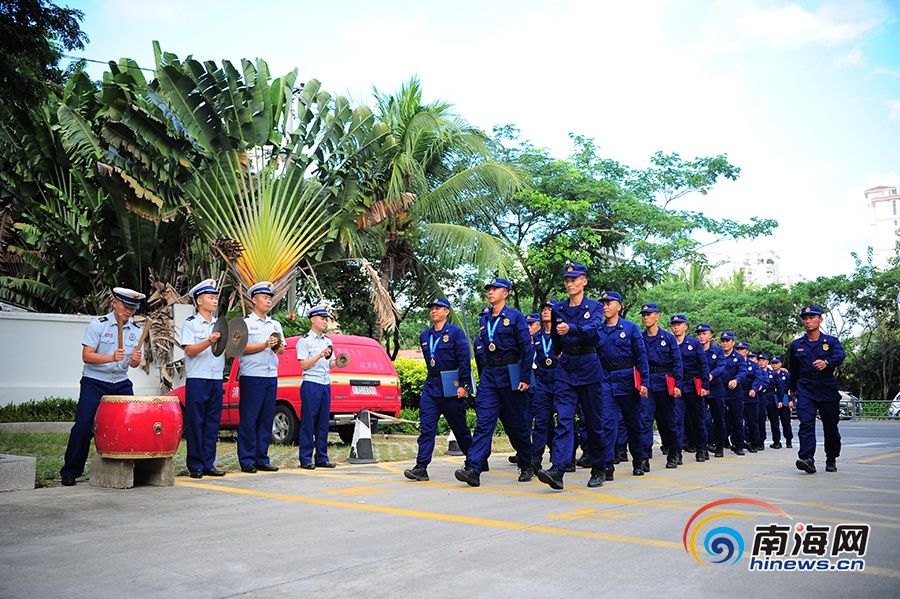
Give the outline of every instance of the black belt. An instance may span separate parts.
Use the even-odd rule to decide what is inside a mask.
[[[807,374],[802,372],[799,379],[814,380],[821,380],[833,377],[833,373],[831,372],[821,371]]]
[[[649,366],[649,370],[650,374],[661,373],[672,374],[673,365],[653,365]]]
[[[571,346],[562,348],[562,353],[573,356],[578,355],[584,355],[594,353],[598,350],[593,346]]]
[[[486,362],[487,366],[502,366],[514,364],[518,363],[520,359],[512,358],[506,358],[508,359],[488,360]]]
[[[614,371],[627,369],[635,366],[633,362],[613,363],[606,362],[602,362],[602,366],[605,371]]]

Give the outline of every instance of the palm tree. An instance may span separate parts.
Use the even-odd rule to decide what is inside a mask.
[[[403,290],[403,281],[415,280],[423,294],[430,295],[440,290],[438,266],[451,269],[464,265],[474,265],[480,270],[505,271],[512,262],[504,244],[498,238],[465,226],[468,218],[485,210],[502,210],[503,201],[522,186],[522,176],[512,165],[492,161],[487,136],[452,113],[452,104],[439,101],[424,104],[420,82],[413,76],[395,95],[375,91],[377,121],[386,126],[389,132],[376,159],[373,172],[366,181],[364,211],[358,216],[356,231],[346,231],[345,239],[353,256],[366,257],[378,264],[378,279],[372,286],[387,290],[393,305],[381,311],[375,338],[380,338],[382,329],[395,330],[403,316],[394,307]]]

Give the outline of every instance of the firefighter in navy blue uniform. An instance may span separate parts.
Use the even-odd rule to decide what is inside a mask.
[[[678,342],[674,335],[658,326],[659,315],[657,303],[644,303],[641,308],[641,315],[645,330],[643,340],[647,355],[649,370],[649,378],[646,383],[648,394],[641,402],[643,433],[643,450],[642,471],[647,472],[651,471],[649,459],[652,451],[653,439],[652,423],[655,416],[662,444],[667,448],[666,468],[677,468],[680,455],[680,448],[675,422],[675,402],[681,395],[683,373],[681,352],[678,347]]]
[[[695,450],[695,458],[699,463],[709,459],[705,423],[706,403],[704,397],[709,393],[709,368],[704,350],[699,340],[691,337],[686,336],[687,324],[686,316],[682,314],[675,314],[670,319],[670,326],[678,342],[682,357],[683,375],[682,397],[685,405],[685,429],[691,431]]]
[[[141,364],[142,352],[138,346],[141,330],[132,319],[146,295],[124,287],[113,288],[112,311],[91,321],[86,329],[82,344],[82,359],[84,364],[75,419],[68,441],[64,464],[60,471],[62,486],[75,486],[77,478],[83,473],[93,435],[94,419],[103,395],[133,395],[133,385],[128,376],[129,368],[136,368]],[[118,337],[121,330],[122,348],[118,347]]]
[[[540,314],[542,329],[532,336],[535,352],[534,363],[537,367],[535,373],[534,395],[532,401],[532,409],[534,421],[533,440],[533,453],[532,462],[534,471],[538,472],[542,467],[542,461],[545,448],[551,443],[554,429],[553,425],[555,376],[558,363],[557,355],[552,340],[551,326],[552,318],[552,308],[556,304],[556,300],[548,299],[541,304]]]
[[[531,357],[529,387],[525,393],[526,401],[526,420],[529,433],[532,437],[532,455],[535,450],[534,443],[534,412],[533,403],[535,391],[536,375],[537,366],[535,363],[536,349],[534,345],[534,340],[535,336],[541,329],[541,319],[539,313],[530,313],[526,315],[526,320],[531,340]],[[510,456],[508,460],[512,463],[516,463],[515,456]],[[532,456],[532,466],[534,465],[533,454]]]
[[[695,336],[702,345],[709,370],[709,392],[706,396],[706,410],[710,417],[711,424],[706,429],[708,440],[713,440],[710,444],[714,446],[714,457],[720,458],[724,457],[724,446],[726,441],[725,416],[725,389],[722,376],[725,370],[725,355],[722,348],[711,343],[713,334],[710,324],[702,323],[695,328]]]
[[[765,386],[762,393],[763,399],[761,426],[765,427],[767,419],[772,433],[773,442],[769,448],[775,448],[776,441],[779,441],[778,445],[780,448],[780,424],[776,405],[777,397],[781,395],[780,382],[773,369],[769,367],[769,360],[768,356],[764,354],[760,354],[758,358],[758,363],[764,374]]]
[[[790,386],[791,376],[789,372],[782,367],[782,359],[778,356],[774,356],[771,362],[779,385],[779,390],[776,400],[776,405],[781,425],[782,434],[785,440],[785,447],[792,448],[793,433],[791,419],[791,408],[793,408],[793,401],[788,394]],[[775,449],[781,448],[780,441],[772,444],[778,446]]]
[[[433,456],[439,418],[443,414],[463,453],[467,455],[473,441],[466,419],[466,404],[471,378],[471,360],[468,342],[461,328],[448,322],[451,305],[447,298],[437,297],[428,303],[430,319],[434,325],[420,334],[420,342],[427,367],[427,377],[423,386],[420,402],[420,434],[418,438],[418,453],[415,467],[403,471],[406,478],[418,481],[429,481],[427,470]],[[449,376],[453,377],[452,388],[442,382]]]
[[[615,441],[617,437],[619,412],[625,424],[632,458],[633,476],[643,476],[643,425],[641,415],[641,398],[648,395],[647,382],[650,378],[647,354],[639,327],[634,323],[620,317],[622,297],[618,292],[608,291],[601,294],[605,323],[600,329],[600,338],[597,348],[603,370],[602,403],[602,422],[607,445],[606,462],[606,479],[611,479],[614,468]]]
[[[186,463],[191,478],[200,478],[204,476],[224,476],[225,472],[214,467],[223,400],[223,373],[225,361],[224,352],[218,356],[213,355],[213,345],[222,335],[214,330],[217,319],[214,315],[218,305],[218,291],[215,279],[207,279],[193,287],[188,293],[196,301],[198,313],[186,319],[181,331],[181,344],[185,352],[185,377],[184,433],[187,442]]]
[[[757,425],[760,442],[757,448],[759,452],[765,450],[765,441],[767,440],[766,427],[766,415],[765,408],[766,392],[769,382],[764,366],[760,363],[758,353],[751,351],[748,353],[749,361],[757,365],[755,389],[756,389]]]
[[[533,478],[531,437],[525,420],[525,401],[524,392],[528,389],[531,376],[532,346],[524,314],[505,305],[512,284],[504,278],[494,278],[485,285],[490,306],[485,307],[481,315],[479,336],[475,343],[476,363],[481,374],[475,400],[476,416],[476,428],[465,466],[455,471],[455,478],[472,486],[480,486],[480,474],[491,450],[491,442],[499,417],[517,455],[520,482],[528,482]]]
[[[728,420],[728,426],[731,437],[730,444],[733,452],[738,455],[744,455],[744,424],[743,419],[744,385],[749,377],[751,385],[752,383],[751,373],[743,356],[734,349],[734,333],[730,331],[723,331],[720,336],[720,341],[724,354],[725,368],[722,375],[722,379],[725,389],[726,416]]]
[[[757,396],[760,383],[758,365],[749,359],[749,345],[742,341],[735,346],[735,350],[744,358],[744,367],[749,374],[742,382],[743,395],[744,443],[745,448],[751,453],[756,453],[760,445],[760,439],[758,423],[758,401]]]
[[[834,375],[835,371],[844,361],[846,354],[838,338],[821,332],[820,328],[823,320],[821,307],[812,305],[803,307],[800,316],[806,334],[792,342],[790,349],[791,394],[794,399],[799,420],[799,445],[797,468],[811,474],[816,472],[814,460],[816,447],[815,426],[817,412],[821,419],[824,436],[824,447],[826,458],[826,472],[836,472],[836,459],[840,456],[841,440],[838,428],[840,395],[838,383]]]
[[[579,264],[568,264],[563,274],[568,298],[558,302],[552,307],[551,324],[552,345],[560,352],[554,389],[554,406],[557,416],[551,451],[551,467],[538,472],[538,480],[558,490],[563,488],[563,476],[574,454],[574,431],[576,410],[580,404],[585,421],[585,453],[591,458],[592,468],[588,486],[592,488],[602,486],[606,476],[602,466],[606,448],[600,416],[601,412],[600,393],[603,373],[596,350],[602,311],[601,304],[585,296],[584,289],[588,282],[586,266]]]

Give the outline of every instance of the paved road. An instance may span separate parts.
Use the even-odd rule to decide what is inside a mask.
[[[456,482],[452,474],[462,458],[439,458],[430,467],[431,483],[404,480],[401,472],[412,463],[386,463],[311,471],[295,469],[195,481],[179,476],[174,487],[108,490],[82,485],[0,494],[0,597],[292,597],[321,592],[333,597],[621,597],[897,597],[900,592],[900,424],[891,422],[843,423],[844,449],[837,473],[805,475],[794,468],[795,452],[786,449],[698,464],[690,460],[677,470],[665,470],[658,456],[649,475],[639,479],[624,471],[599,490],[586,489],[587,471],[566,476],[566,489],[558,493],[539,483],[519,483],[505,456],[494,456],[478,490]],[[863,572],[749,572],[754,525],[836,525],[859,522],[871,526]],[[747,545],[735,565],[716,564],[703,548],[703,540],[716,528],[733,528]],[[736,503],[703,512],[694,522],[696,557],[681,544],[687,522],[703,506],[722,498],[767,503]]]

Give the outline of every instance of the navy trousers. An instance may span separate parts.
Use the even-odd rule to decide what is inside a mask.
[[[238,457],[241,466],[248,466],[269,464],[268,450],[271,439],[277,393],[277,377],[263,377],[241,376],[239,382],[240,391],[238,439]]]
[[[75,478],[83,474],[93,435],[94,419],[103,395],[133,395],[133,386],[129,378],[117,383],[109,383],[88,377],[81,377],[79,399],[76,409],[75,421],[71,431],[65,455],[65,462],[59,473],[64,478]]]
[[[551,450],[551,463],[561,475],[574,457],[575,413],[579,406],[584,417],[585,435],[582,440],[583,448],[594,464],[598,466],[603,463],[606,450],[600,413],[600,383],[581,385],[572,385],[558,382],[554,388],[554,404],[557,414],[557,423],[554,431],[553,444]]]
[[[706,429],[704,425],[706,406],[705,400],[695,393],[684,393],[682,398],[685,409],[685,418],[684,423],[685,429],[690,432],[690,437],[695,447],[696,451],[707,450],[707,440]]]
[[[781,441],[780,420],[776,401],[776,397],[774,394],[767,397],[765,404],[766,414],[770,424],[773,443]]]
[[[217,442],[221,418],[223,394],[223,387],[221,379],[186,378],[184,415],[185,435],[187,444],[186,463],[189,470],[213,469],[215,465]]]
[[[543,384],[538,384],[532,402],[533,421],[532,442],[532,461],[542,462],[545,448],[552,442],[552,438],[555,434],[555,424],[553,421],[555,394]]]
[[[472,444],[472,436],[466,422],[466,400],[454,397],[450,398],[444,398],[440,384],[430,384],[427,380],[421,395],[419,412],[420,424],[420,434],[418,438],[418,453],[416,462],[418,466],[427,467],[432,460],[440,415],[444,416],[457,440],[460,450],[467,456]]]
[[[300,391],[301,405],[301,417],[299,435],[299,460],[301,464],[308,464],[313,462],[313,452],[315,448],[315,464],[323,464],[329,461],[327,451],[331,395],[331,386],[304,380],[301,385]]]
[[[480,474],[482,465],[490,454],[493,436],[499,418],[517,455],[517,465],[523,469],[530,466],[532,454],[532,443],[525,418],[525,398],[523,393],[511,390],[507,385],[496,386],[482,381],[478,388],[476,399],[476,427],[471,447],[467,455],[467,465]]]
[[[641,398],[643,431],[642,438],[642,458],[649,459],[652,454],[653,436],[652,424],[655,417],[662,444],[667,448],[670,455],[677,455],[681,449],[678,443],[675,419],[675,398],[666,391],[650,391],[647,398]]]
[[[793,435],[791,417],[791,409],[789,406],[790,397],[786,394],[781,397],[782,403],[782,408],[777,408],[781,424],[781,426],[785,440],[790,441],[793,439]]]
[[[755,447],[761,444],[758,424],[759,420],[758,415],[758,405],[755,398],[745,398],[743,401],[743,409],[744,423],[746,431],[746,441],[750,446]]]
[[[712,440],[716,447],[723,448],[726,439],[725,424],[725,407],[724,400],[720,397],[714,397],[708,394],[705,398],[705,405],[707,406],[706,417],[706,429],[708,441]]]
[[[836,458],[840,456],[841,446],[841,438],[838,428],[840,410],[838,401],[820,401],[807,397],[795,398],[795,405],[799,419],[799,446],[798,457],[802,459],[806,458],[814,459],[816,448],[816,436],[815,425],[817,411],[821,419],[824,436],[824,447],[826,458]]]
[[[615,396],[609,395],[604,391],[602,398],[602,421],[606,444],[606,455],[605,466],[606,470],[614,470],[615,445],[617,439],[620,414],[626,428],[627,440],[633,462],[643,460],[643,426],[641,414],[641,397],[637,389],[625,395]]]
[[[728,426],[730,435],[732,448],[736,450],[743,450],[744,444],[743,400],[739,398],[733,399],[726,399],[726,409]]]

